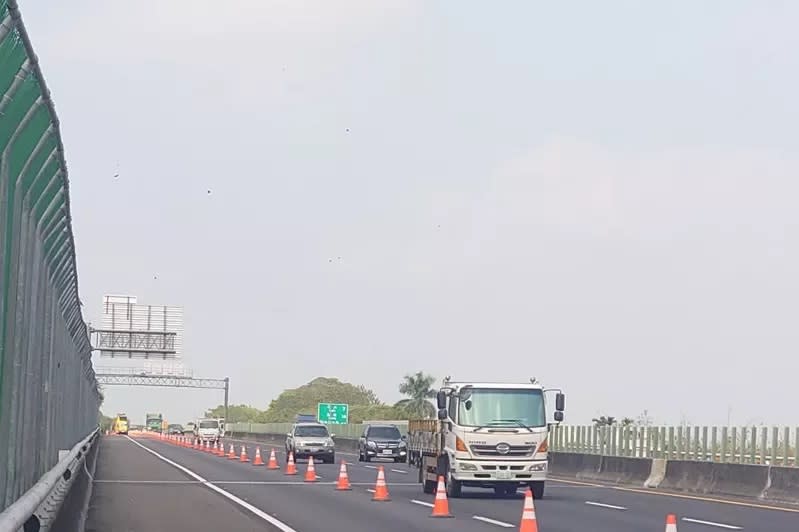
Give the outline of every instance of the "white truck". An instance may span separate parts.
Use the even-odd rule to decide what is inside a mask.
[[[197,421],[194,428],[194,436],[196,441],[201,445],[207,443],[213,445],[217,445],[222,436],[218,419],[210,418],[205,418]]]
[[[463,486],[493,488],[496,495],[505,496],[514,494],[520,486],[529,485],[536,499],[543,498],[548,464],[548,438],[550,425],[547,421],[545,392],[556,392],[553,418],[556,424],[563,420],[565,396],[559,389],[545,389],[534,379],[522,384],[474,382],[452,382],[448,376],[437,394],[438,419],[410,420],[408,429],[409,467],[418,466],[418,479],[425,493],[434,493],[439,474],[444,477],[448,497],[459,498]]]

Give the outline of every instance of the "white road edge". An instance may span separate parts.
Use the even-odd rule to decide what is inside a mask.
[[[299,532],[286,524],[256,507],[221,488],[209,482],[205,479],[187,468],[167,458],[130,437],[126,436],[128,440],[155,456],[166,463],[174,467],[202,483],[212,490],[247,510],[256,516],[274,526],[283,532]]]

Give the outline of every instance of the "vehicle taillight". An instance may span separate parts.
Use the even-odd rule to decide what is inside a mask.
[[[456,450],[462,452],[468,452],[468,450],[464,442],[461,438],[456,436]]]
[[[546,439],[545,438],[539,446],[536,452],[539,453],[544,453],[548,451],[548,440]]]

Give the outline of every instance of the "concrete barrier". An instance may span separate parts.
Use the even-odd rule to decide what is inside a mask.
[[[799,468],[795,467],[784,467],[774,466],[769,469],[769,478],[768,487],[764,493],[764,498],[772,501],[795,504],[799,503]]]
[[[664,479],[665,477],[667,460],[662,458],[652,459],[652,466],[650,475],[644,483],[644,487],[651,488],[658,488]]]
[[[653,460],[641,458],[612,457],[606,456],[576,453],[558,453],[550,453],[550,471],[555,475],[572,477],[583,480],[591,480],[614,484],[622,484],[643,486],[651,474]]]
[[[769,474],[769,467],[758,465],[671,460],[666,463],[666,472],[664,478],[659,487],[664,489],[704,494],[724,495],[751,498],[761,498],[767,486]]]
[[[555,475],[583,478],[589,477],[598,473],[601,466],[601,456],[588,454],[560,452],[551,452],[549,455],[549,463],[550,472]]]

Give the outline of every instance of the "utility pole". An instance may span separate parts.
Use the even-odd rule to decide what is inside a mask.
[[[230,381],[229,377],[225,377],[224,382],[225,382],[224,393],[224,406],[225,420],[225,424],[229,423],[228,411],[229,393],[229,381]]]

